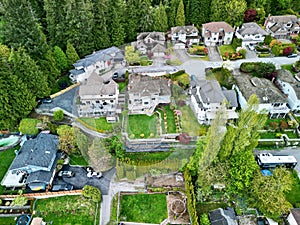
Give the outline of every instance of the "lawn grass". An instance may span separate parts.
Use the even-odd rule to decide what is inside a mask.
[[[168,132],[164,129],[167,129],[165,127],[164,118],[164,114],[163,110],[158,108],[158,109],[155,110],[160,113],[160,121],[161,119],[160,123],[161,121],[162,133],[164,134]]]
[[[11,164],[16,155],[15,154],[14,150],[19,148],[20,147],[16,147],[5,151],[0,151],[0,180],[1,182],[3,178]],[[5,187],[0,185],[0,194],[2,194],[5,189]]]
[[[57,197],[45,199],[41,199],[37,200],[35,209],[38,215],[44,218],[44,221],[53,221],[53,224],[68,225],[81,225],[94,224],[95,215],[99,216],[98,212],[95,212],[96,208],[96,203],[92,202],[91,200],[87,199],[82,196],[65,196],[61,197]]]
[[[88,163],[82,155],[77,153],[77,154],[74,153],[69,156],[70,158],[70,165],[86,166],[90,165]]]
[[[124,221],[133,222],[150,223],[154,223],[158,224],[162,222],[162,221],[168,217],[167,213],[166,194],[135,194],[133,195],[123,195],[121,201],[120,220]]]
[[[284,69],[288,70],[289,71],[294,75],[296,74],[295,70],[294,72],[292,68],[293,68],[293,64],[284,64],[286,65],[281,65],[281,68]]]
[[[201,215],[205,213],[207,214],[211,211],[215,209],[222,208],[226,208],[228,205],[227,204],[222,202],[220,203],[210,202],[212,203],[198,203],[200,202],[196,203],[196,209],[198,217],[200,218]]]
[[[291,139],[298,138],[297,134],[296,134],[292,131],[288,131],[284,132],[266,132],[260,133],[260,138],[263,139],[274,139],[278,138],[276,136],[277,133],[283,134],[285,134]]]
[[[171,110],[169,106],[165,106],[164,108],[167,116],[167,133],[176,133],[176,128],[174,114],[172,110]]]
[[[200,129],[200,125],[197,120],[193,112],[189,106],[187,105],[184,106],[179,108],[180,111],[181,109],[182,115],[182,130],[183,132],[187,132],[190,136],[198,136],[199,134]]]
[[[225,56],[223,55],[227,52],[230,53],[235,53],[235,51],[233,47],[231,46],[233,45],[222,45],[218,47],[220,52],[221,56]]]
[[[81,118],[77,120],[82,123],[84,125],[91,129],[95,130],[99,132],[112,131],[113,129],[113,124],[107,122],[105,117],[100,117],[102,118]]]
[[[140,163],[142,162],[146,162],[143,164],[147,164],[147,162],[148,162],[152,163],[161,161],[165,159],[170,156],[172,152],[170,151],[166,151],[168,152],[137,152],[131,153],[129,152],[125,153],[125,157],[123,158],[128,159],[129,157],[130,161],[138,162]]]
[[[287,200],[292,204],[294,208],[299,208],[300,206],[300,180],[296,171],[293,171],[292,175],[293,175],[294,182],[292,186],[292,190],[286,193],[285,195]]]
[[[16,223],[15,217],[0,217],[0,225],[15,225]]]
[[[128,118],[128,122],[127,131],[130,137],[133,133],[135,138],[140,138],[140,135],[143,134],[145,138],[149,138],[151,133],[153,134],[153,137],[155,137],[157,133],[157,127],[158,119],[156,114],[155,114],[151,116],[144,115],[140,114],[142,115],[129,115]]]

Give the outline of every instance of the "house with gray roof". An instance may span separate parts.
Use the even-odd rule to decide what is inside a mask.
[[[48,185],[51,185],[54,177],[58,156],[57,151],[59,142],[57,136],[50,134],[40,133],[36,138],[26,141],[21,147],[1,183],[4,187],[23,187],[27,185],[33,190],[45,190]]]
[[[237,98],[236,94],[234,90],[230,90],[222,89],[217,80],[201,80],[199,83],[193,82],[191,86],[191,105],[197,119],[200,124],[209,124],[215,117],[218,110],[221,106],[224,100],[225,100],[229,103],[226,107],[225,115],[227,119],[234,119],[238,118],[238,114],[235,111],[238,106]]]
[[[256,23],[254,22],[250,22],[248,23],[244,23],[239,27],[236,29],[235,33],[236,37],[242,40],[242,46],[244,47],[252,45],[255,45],[264,41],[265,36],[269,34]]]
[[[219,208],[209,212],[209,217],[211,225],[238,225],[238,224],[234,209],[233,208],[221,209],[223,208]]]
[[[277,39],[290,39],[292,35],[293,36],[297,36],[300,32],[299,19],[294,15],[290,15],[270,16],[270,14],[269,14],[265,21],[264,25],[267,32],[273,37]]]
[[[79,60],[75,63],[73,64],[75,68],[75,69],[70,70],[70,76],[69,76],[73,83],[74,82],[82,82],[86,80],[94,71],[98,73],[100,73],[106,71],[110,69],[116,64],[122,64],[125,60],[125,59],[124,55],[120,49],[114,46],[109,48],[94,52],[93,54],[85,56],[85,58]]]
[[[191,26],[180,26],[172,27],[171,30],[171,39],[174,44],[178,43],[179,42],[186,44],[184,45],[199,44],[200,39],[199,38],[199,32],[197,28],[193,25]]]
[[[221,21],[219,22],[213,22],[202,24],[202,37],[204,41],[205,46],[218,46],[226,44],[231,44],[233,38],[234,32],[234,28],[231,27],[228,23]]]
[[[144,75],[134,74],[129,75],[128,92],[128,110],[129,114],[143,114],[152,115],[156,107],[160,104],[169,104],[171,101],[171,84],[172,82],[164,77],[152,77]]]
[[[79,88],[79,94],[80,102],[78,106],[78,112],[79,116],[84,117],[94,117],[96,118],[101,117],[105,117],[110,122],[115,122],[117,119],[117,114],[121,112],[121,110],[118,106],[118,102],[119,90],[118,85],[113,79],[105,80],[99,75],[94,71],[91,75]]]
[[[254,77],[247,74],[242,74],[240,75],[235,75],[234,77],[236,81],[234,88],[237,92],[238,96],[238,100],[241,107],[243,109],[247,108],[247,102],[251,95],[255,94],[259,99],[259,103],[257,111],[261,113],[266,113],[272,118],[277,118],[286,116],[290,110],[288,107],[288,100],[274,84],[274,83],[267,79],[263,78]]]

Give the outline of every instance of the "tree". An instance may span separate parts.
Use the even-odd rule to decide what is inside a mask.
[[[54,47],[53,56],[56,64],[57,70],[58,68],[61,72],[65,72],[67,70],[68,66],[68,61],[66,55],[62,50],[60,47],[56,46]]]
[[[212,0],[211,3],[211,9],[210,20],[213,21],[225,21],[227,14],[224,9],[226,8],[226,5],[230,2],[226,0]]]
[[[101,191],[97,188],[93,186],[87,185],[85,185],[82,192],[82,195],[87,198],[91,198],[93,202],[97,202],[96,203],[101,201],[102,197]]]
[[[53,117],[55,121],[62,121],[64,118],[64,114],[63,110],[57,110],[53,113]]]
[[[257,14],[258,16],[257,10],[253,9],[247,9],[244,14],[244,21],[247,22],[252,22],[256,20]]]
[[[243,22],[244,14],[247,7],[247,4],[245,0],[231,0],[230,2],[229,0],[225,7],[226,16],[225,21],[232,25],[233,26],[240,26]]]
[[[157,31],[166,32],[166,31],[168,28],[168,23],[166,11],[164,6],[161,1],[158,7],[154,10],[155,15],[154,18],[154,30]]]
[[[177,10],[177,13],[175,21],[176,26],[184,26],[185,24],[185,18],[184,9],[184,5],[182,0],[180,0],[179,3]]]
[[[139,28],[139,24],[140,22],[138,16],[138,8],[140,7],[139,2],[140,1],[134,0],[127,0],[126,3],[125,16],[126,20],[125,18],[126,23],[123,25],[125,25],[126,35],[126,41],[129,42],[130,42],[136,39]]]
[[[71,42],[68,41],[67,43],[66,56],[68,61],[68,65],[70,69],[74,63],[78,60],[80,59],[74,47],[71,43]]]
[[[202,1],[194,0],[190,0],[190,19],[191,23],[195,24],[196,26],[200,26],[204,23],[209,21],[211,2],[210,0],[200,0]]]
[[[178,2],[179,4],[178,0],[171,0],[169,5],[170,6],[166,8],[166,9],[168,20],[169,29],[171,27],[174,27],[176,23],[175,24],[176,13],[177,15]]]
[[[68,154],[68,155],[72,153],[76,150],[76,146],[75,145],[76,143],[74,129],[71,127],[67,125],[62,125],[58,127],[57,132],[59,136],[59,148],[63,151]]]
[[[126,46],[125,49],[125,56],[126,62],[130,65],[132,65],[140,62],[140,58],[139,53],[138,51],[134,51],[134,47],[132,46]]]
[[[22,119],[19,125],[19,131],[23,134],[33,135],[37,135],[39,131],[37,127],[37,125],[39,121],[39,120],[34,119],[30,118],[26,118]]]
[[[140,0],[139,6],[140,5],[138,13],[138,19],[140,22],[139,27],[141,32],[144,32],[151,31],[151,30],[153,26],[153,22],[154,20],[152,11],[153,11],[152,7],[151,6],[150,0]]]
[[[210,225],[210,221],[208,217],[208,214],[205,213],[201,215],[200,220],[200,225]]]

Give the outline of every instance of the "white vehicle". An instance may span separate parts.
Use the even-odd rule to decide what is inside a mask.
[[[274,168],[280,166],[284,166],[288,168],[293,168],[297,165],[297,161],[295,157],[293,156],[284,156],[274,155],[274,156],[270,153],[263,153],[256,155],[255,158],[258,164],[261,168]]]
[[[101,178],[102,177],[102,173],[100,172],[93,172],[91,171],[87,173],[87,177],[90,178],[94,177]]]

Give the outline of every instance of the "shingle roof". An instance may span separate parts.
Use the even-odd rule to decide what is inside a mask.
[[[219,81],[213,80],[201,80],[199,83],[199,92],[203,102],[206,103],[223,103],[221,102],[225,99],[225,95],[224,95],[218,82]]]
[[[269,21],[271,21],[277,23],[283,23],[294,22],[298,22],[297,16],[293,15],[282,15],[278,16],[270,16]]]
[[[172,34],[175,33],[185,32],[187,34],[192,34],[194,32],[198,32],[198,29],[194,26],[176,26],[178,27],[173,27],[171,28],[171,32]]]
[[[137,37],[137,40],[143,40],[148,37],[149,37],[157,41],[165,41],[165,34],[162,32],[144,32],[140,33]]]
[[[278,73],[277,77],[280,81],[288,83],[292,86],[299,100],[300,98],[300,84],[288,70],[279,70]]]
[[[253,35],[258,34],[265,35],[269,34],[256,23],[252,22],[248,23],[244,23],[241,27],[237,32],[242,35],[246,35],[250,34]]]
[[[290,211],[292,214],[298,225],[300,225],[300,208],[293,208],[291,209],[290,210]]]
[[[14,160],[11,165],[10,170],[14,169],[18,169],[27,166],[32,165],[30,166],[42,167],[46,169],[50,170],[53,164],[54,160],[56,156],[58,145],[58,140],[57,136],[51,134],[47,134],[41,133],[34,139],[32,139],[25,142],[21,148],[19,153]]]
[[[71,74],[76,76],[81,74],[85,72],[84,69],[78,69],[80,70],[73,69],[71,70],[70,71]]]
[[[202,24],[203,29],[207,30],[213,33],[221,32],[220,31],[220,29],[222,29],[226,32],[232,32],[235,30],[227,23],[222,21],[220,22],[213,22]]]
[[[237,225],[235,214],[233,209],[232,208],[224,209],[219,208],[215,210],[209,212],[209,216],[211,224],[212,225]]]
[[[222,91],[227,100],[230,104],[231,107],[238,107],[238,104],[236,92],[233,90],[224,90]]]

